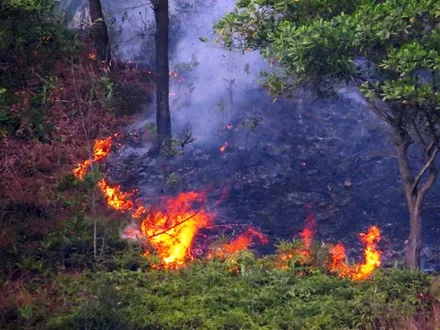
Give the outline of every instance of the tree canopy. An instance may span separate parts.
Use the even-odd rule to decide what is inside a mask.
[[[271,75],[267,83],[275,94],[285,93],[291,87],[308,82],[318,82],[325,78],[357,79],[365,76],[365,72],[357,70],[356,60],[362,57],[377,65],[378,73],[382,78],[379,83],[364,85],[375,95],[387,101],[413,102],[422,105],[438,104],[440,96],[431,80],[424,82],[418,74],[423,70],[429,73],[438,72],[440,68],[440,31],[438,27],[440,20],[440,2],[435,0],[410,1],[406,0],[369,1],[324,1],[316,0],[304,1],[244,0],[238,2],[234,11],[227,14],[216,26],[220,35],[228,47],[238,46],[243,48],[260,49],[265,58],[280,65],[284,70],[283,75]],[[433,77],[438,82],[439,76]]]

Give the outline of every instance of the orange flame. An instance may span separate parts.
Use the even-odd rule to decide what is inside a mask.
[[[93,163],[89,160],[87,160],[82,163],[78,164],[76,168],[73,171],[74,176],[81,180],[83,180],[88,171],[90,166]]]
[[[78,179],[83,180],[89,169],[92,163],[101,161],[107,157],[110,151],[112,144],[112,137],[108,137],[104,139],[96,139],[93,148],[93,160],[87,160],[82,163],[78,164],[76,168],[73,171],[73,173]]]
[[[230,242],[223,245],[219,248],[212,252],[208,253],[208,259],[214,258],[225,259],[230,255],[232,255],[237,252],[247,250],[252,242],[253,244],[254,239],[258,239],[261,244],[267,244],[269,241],[265,235],[261,232],[252,226],[249,226],[247,230],[240,234],[237,238]],[[236,264],[236,260],[233,258],[228,261],[233,265],[229,269],[230,272],[237,272],[238,268]]]
[[[315,224],[315,217],[312,215],[307,215],[305,220],[306,222],[305,228],[303,230],[300,235],[302,238],[306,249],[310,249],[311,246],[313,241],[313,235]]]
[[[311,254],[311,249],[313,240],[313,236],[315,224],[315,217],[310,214],[305,217],[306,224],[304,230],[300,234],[305,248],[296,248],[291,251],[282,252],[279,256],[279,262],[278,266],[283,269],[288,269],[287,262],[295,257],[298,257],[298,261],[303,264],[310,263],[312,259]]]
[[[268,240],[264,234],[252,226],[250,227],[236,238],[236,239],[229,243],[223,245],[221,248],[222,251],[228,254],[232,254],[240,251],[247,250],[250,245],[254,240],[254,238],[258,239],[261,244],[267,244]]]
[[[220,149],[220,153],[221,151],[222,153],[226,151],[226,149],[228,146],[228,142],[226,142],[220,147],[219,151]]]
[[[114,209],[121,212],[126,212],[132,209],[134,205],[133,201],[129,200],[132,195],[131,193],[125,193],[120,190],[120,186],[113,187],[107,184],[107,182],[103,179],[98,182],[98,186],[99,186],[106,199],[108,205]]]
[[[331,249],[331,255],[332,259],[329,267],[331,271],[336,272],[342,277],[348,277],[355,280],[362,280],[368,278],[372,273],[375,270],[381,265],[381,252],[376,248],[376,244],[380,241],[381,237],[379,228],[376,225],[369,228],[368,233],[362,233],[358,236],[365,247],[364,255],[365,259],[364,263],[350,266],[346,264],[345,260],[346,258],[346,254],[344,246],[340,243],[339,243]]]
[[[164,211],[158,211],[152,212],[142,221],[140,229],[143,235],[156,250],[159,256],[165,264],[165,268],[179,268],[185,265],[187,259],[192,259],[190,252],[191,245],[195,236],[200,229],[207,226],[211,223],[211,217],[204,209],[192,210],[192,204],[197,203],[204,203],[205,197],[203,194],[195,192],[180,193],[176,198],[172,198],[165,201]]]

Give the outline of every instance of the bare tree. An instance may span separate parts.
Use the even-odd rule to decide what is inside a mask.
[[[97,58],[101,61],[110,61],[110,55],[109,40],[107,26],[105,22],[102,10],[101,1],[99,0],[89,0],[89,5],[90,15],[92,23],[92,36],[94,39]]]

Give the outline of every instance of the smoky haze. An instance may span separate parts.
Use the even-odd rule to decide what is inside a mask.
[[[238,110],[239,104],[245,100],[248,91],[258,88],[257,79],[260,71],[268,67],[257,52],[240,53],[223,50],[216,40],[212,25],[234,6],[235,0],[208,1],[191,0],[187,1],[170,1],[170,69],[178,71],[185,79],[170,79],[170,106],[174,134],[190,128],[198,144],[217,143],[214,132],[231,121]],[[154,34],[155,28],[154,13],[148,0],[138,1],[107,1],[102,2],[110,32],[113,55],[120,59],[154,67]],[[71,28],[84,26],[83,20],[88,18],[86,7],[77,0],[63,0],[60,7],[67,12]],[[145,120],[141,120],[137,125],[142,125],[146,122],[154,122],[156,116],[152,115]],[[268,97],[261,93],[260,97]],[[147,109],[151,114],[153,109]]]

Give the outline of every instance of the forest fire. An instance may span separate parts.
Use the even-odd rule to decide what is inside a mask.
[[[181,193],[175,197],[169,197],[165,199],[161,206],[156,209],[136,205],[132,199],[134,192],[122,192],[120,186],[111,186],[104,178],[98,182],[98,186],[103,194],[107,205],[121,213],[130,212],[133,219],[137,219],[138,223],[130,226],[122,233],[122,237],[135,240],[145,240],[155,249],[163,264],[154,266],[158,268],[173,269],[184,267],[193,257],[191,251],[193,241],[200,229],[210,226],[212,222],[212,216],[204,207],[207,198],[204,193],[192,191]],[[380,239],[380,229],[374,225],[365,233],[360,234],[360,239],[365,246],[364,264],[346,265],[346,254],[344,246],[340,243],[334,246],[330,251],[331,259],[328,269],[342,277],[348,277],[354,280],[363,280],[370,276],[372,272],[381,265],[381,252],[375,247]],[[288,269],[288,261],[297,258],[301,264],[310,264],[312,260],[312,248],[315,218],[309,213],[312,205],[308,205],[305,227],[300,235],[304,246],[279,253],[279,268]],[[212,253],[207,254],[209,259],[214,257],[224,259],[229,255],[248,249],[255,240],[262,244],[267,244],[268,240],[263,233],[251,226],[234,240],[221,246]],[[96,140],[93,147],[93,157],[76,166],[73,172],[76,177],[82,180],[93,163],[101,161],[109,155],[112,144],[112,137]],[[228,145],[227,141],[219,150],[224,153]],[[150,253],[146,250],[145,255]]]
[[[140,227],[143,237],[147,239],[153,246],[164,263],[166,268],[179,268],[185,265],[188,260],[192,259],[191,253],[190,249],[194,238],[200,229],[207,226],[211,223],[211,215],[205,210],[201,208],[197,210],[192,208],[195,203],[204,204],[206,197],[203,193],[193,192],[180,193],[177,197],[166,199],[162,210],[151,211],[144,220],[142,220]]]
[[[344,246],[340,243],[335,246],[331,249],[331,256],[332,258],[330,266],[330,270],[338,273],[342,277],[348,277],[355,280],[361,280],[365,279],[371,275],[371,273],[381,265],[381,252],[376,247],[376,245],[381,239],[379,227],[373,226],[369,228],[368,233],[361,233],[359,236],[361,241],[365,246],[364,256],[365,260],[363,264],[347,265],[345,260],[346,258],[346,254]]]

